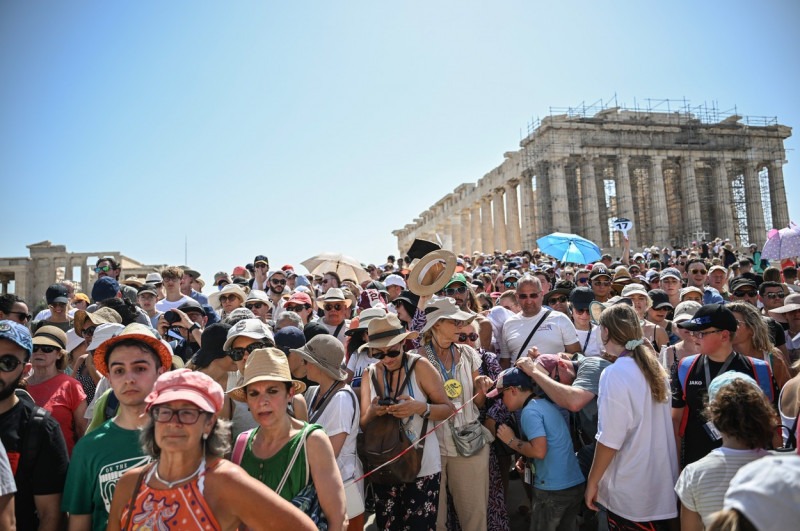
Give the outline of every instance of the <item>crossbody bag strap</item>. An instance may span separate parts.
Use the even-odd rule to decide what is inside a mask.
[[[345,321],[342,321],[336,328],[333,335],[335,337],[338,339],[338,336],[345,323]]]
[[[145,466],[139,474],[128,505],[129,507],[128,513],[125,524],[122,528],[123,531],[127,531],[130,527],[132,516],[135,506],[136,498],[145,476],[152,467],[157,465],[157,461]]]
[[[523,344],[517,356],[518,360],[522,355],[530,341],[538,329],[552,312],[552,310],[547,310],[544,315],[540,320],[535,326]]]
[[[343,387],[328,395],[330,396],[325,397],[322,403],[318,407],[311,418],[309,418],[309,423],[313,424],[318,420],[330,402],[333,397],[345,388]],[[316,399],[316,397],[319,393],[319,389],[317,385],[317,390],[315,394],[314,399]],[[333,385],[338,385],[338,381],[337,383]]]
[[[280,495],[291,472],[298,456],[300,452],[304,447],[307,436],[306,433],[311,424],[306,424],[301,435],[301,440],[297,447],[277,488],[275,492]],[[308,459],[306,459],[306,485],[308,478]]]
[[[401,393],[404,388],[408,385],[408,381],[411,374],[417,362],[421,358],[418,356],[409,356],[411,360],[403,380],[401,384],[398,388],[398,393]],[[396,399],[396,395],[394,398]]]

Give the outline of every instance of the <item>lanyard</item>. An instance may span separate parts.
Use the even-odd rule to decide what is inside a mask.
[[[384,392],[387,397],[390,390],[389,383],[387,376],[388,371],[384,368],[383,374],[384,386]],[[409,373],[408,360],[407,356],[403,353],[403,364],[405,368],[406,372],[406,380],[410,377]],[[400,390],[400,374],[398,369],[398,373],[394,397],[390,398],[396,398],[399,394]],[[409,395],[413,400],[414,396],[413,389],[410,383],[407,386]]]
[[[587,346],[591,336],[594,326],[590,324],[590,330],[589,330],[585,341],[582,350],[585,356]]]
[[[705,385],[707,390],[711,380],[709,367],[708,356],[706,355],[704,359]],[[734,350],[727,358],[719,371],[716,376],[723,374],[732,362],[736,354]]]
[[[318,410],[323,407],[331,393],[333,393],[339,385],[340,382],[335,382],[324,394],[319,402],[315,401],[317,400],[318,390],[312,402],[311,407],[309,407],[309,418],[313,417]],[[314,402],[317,402],[317,406],[313,408]]]
[[[444,376],[444,380],[447,381],[451,379],[455,379],[454,376],[456,365],[453,345],[451,343],[450,347],[450,351],[452,359],[451,371],[452,372],[448,373],[443,363],[438,356],[436,358],[440,366],[442,372]]]

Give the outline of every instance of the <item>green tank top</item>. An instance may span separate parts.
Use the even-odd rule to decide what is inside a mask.
[[[257,479],[270,488],[276,490],[290,462],[308,424],[304,422],[304,429],[293,437],[273,456],[265,459],[259,459],[252,453],[252,443],[257,432],[260,427],[253,429],[249,436],[240,466],[251,476]],[[289,502],[306,486],[306,452],[301,450],[295,462],[283,488],[278,494]],[[306,438],[316,429],[323,429],[320,425],[312,424],[306,432]],[[309,473],[309,483],[311,478]]]

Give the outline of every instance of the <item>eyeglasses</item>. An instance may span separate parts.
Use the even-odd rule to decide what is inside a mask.
[[[516,287],[517,283],[516,279],[512,281],[506,281],[504,282],[504,286],[507,288],[512,288]]]
[[[264,269],[268,268],[268,264],[267,264],[263,262],[258,262],[260,263],[256,263],[254,267],[259,269],[264,268]]]
[[[82,335],[85,337],[89,337],[93,336],[94,333],[97,327],[98,326],[91,326],[93,327],[86,328],[82,331]]]
[[[566,296],[561,296],[559,297],[551,297],[548,302],[558,304],[564,303],[568,300]]]
[[[531,299],[535,299],[539,298],[540,294],[540,293],[523,294],[517,293],[517,298],[521,300]]]
[[[18,315],[20,320],[24,322],[29,321],[33,318],[31,314],[27,314],[23,312],[17,311],[9,311],[11,312],[6,312],[10,315]]]
[[[588,283],[589,282],[589,278],[583,277],[581,278],[576,279],[577,283],[582,284]]]
[[[703,275],[707,274],[708,271],[705,269],[698,269],[692,268],[694,269],[690,269],[690,273],[694,275],[699,274]]]
[[[769,299],[783,299],[785,298],[785,294],[781,292],[781,293],[776,292],[772,292],[770,293],[766,293],[765,296]]]
[[[56,308],[66,308],[66,303],[60,302],[53,302],[48,304]]]
[[[755,297],[757,293],[755,290],[735,290],[733,293],[734,296],[739,297]]]
[[[299,306],[287,306],[286,305],[285,310],[294,312],[298,313],[308,309],[310,307],[307,305],[301,305]]]
[[[94,269],[95,273],[106,272],[107,272],[110,270],[110,266],[104,266],[100,267],[95,267]]]
[[[580,314],[589,313],[589,309],[588,308],[584,309],[573,307],[572,309],[573,313]]]
[[[60,350],[59,348],[55,346],[45,345],[34,345],[33,349],[33,353],[34,352],[40,351],[46,354],[49,354]]]
[[[445,295],[450,296],[457,294],[463,294],[467,293],[467,287],[465,286],[460,286],[462,287],[454,288],[447,288],[443,290],[445,294]]]
[[[595,280],[597,281],[592,281],[592,284],[595,286],[602,286],[606,287],[611,285],[611,282],[609,281],[603,281]]]
[[[17,367],[23,363],[23,362],[11,354],[7,354],[0,357],[0,371],[5,372],[10,372],[14,371]]]
[[[177,282],[181,279],[170,277],[164,277],[163,279],[163,283],[172,283]]]
[[[678,262],[677,266],[678,265],[682,267],[686,265],[686,262]]]
[[[285,280],[287,279],[272,279],[271,278],[270,283],[277,285],[285,285],[287,281]]]
[[[402,349],[398,350],[382,351],[371,350],[371,356],[376,359],[381,360],[386,357],[391,358],[395,358],[402,354]]]
[[[224,303],[230,301],[234,301],[234,300],[239,298],[239,297],[233,294],[228,294],[230,295],[221,295],[219,298],[220,301]]]
[[[340,311],[344,308],[344,304],[338,303],[334,304],[326,304],[324,305],[324,309],[325,311],[329,311],[333,310],[336,311]]]
[[[244,358],[245,354],[249,354],[257,349],[270,347],[271,345],[261,342],[255,342],[245,347],[238,347],[232,348],[227,351],[227,355],[234,361],[239,361]]]
[[[690,331],[689,334],[690,336],[695,337],[699,339],[703,339],[704,337],[708,335],[723,332],[726,330],[714,330],[712,331]]]
[[[460,333],[458,337],[459,342],[464,342],[468,339],[473,342],[477,340],[479,336],[478,335],[478,334],[473,332],[468,334],[466,333]]]
[[[173,409],[161,406],[154,406],[151,411],[151,415],[155,422],[164,423],[170,422],[176,414],[179,424],[192,425],[198,421],[200,415],[207,412],[197,409],[192,408],[188,409],[181,409],[173,410]]]
[[[251,310],[254,309],[260,309],[264,307],[265,305],[265,303],[259,302],[255,303],[254,303],[247,305],[246,304],[246,308]]]
[[[491,309],[492,308],[491,306],[487,304],[488,305],[482,305],[481,308],[483,311],[487,311]]]

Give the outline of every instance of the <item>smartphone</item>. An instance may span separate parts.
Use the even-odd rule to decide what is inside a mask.
[[[378,405],[381,406],[388,406],[396,403],[398,402],[394,399],[390,398],[380,398],[378,401]]]

